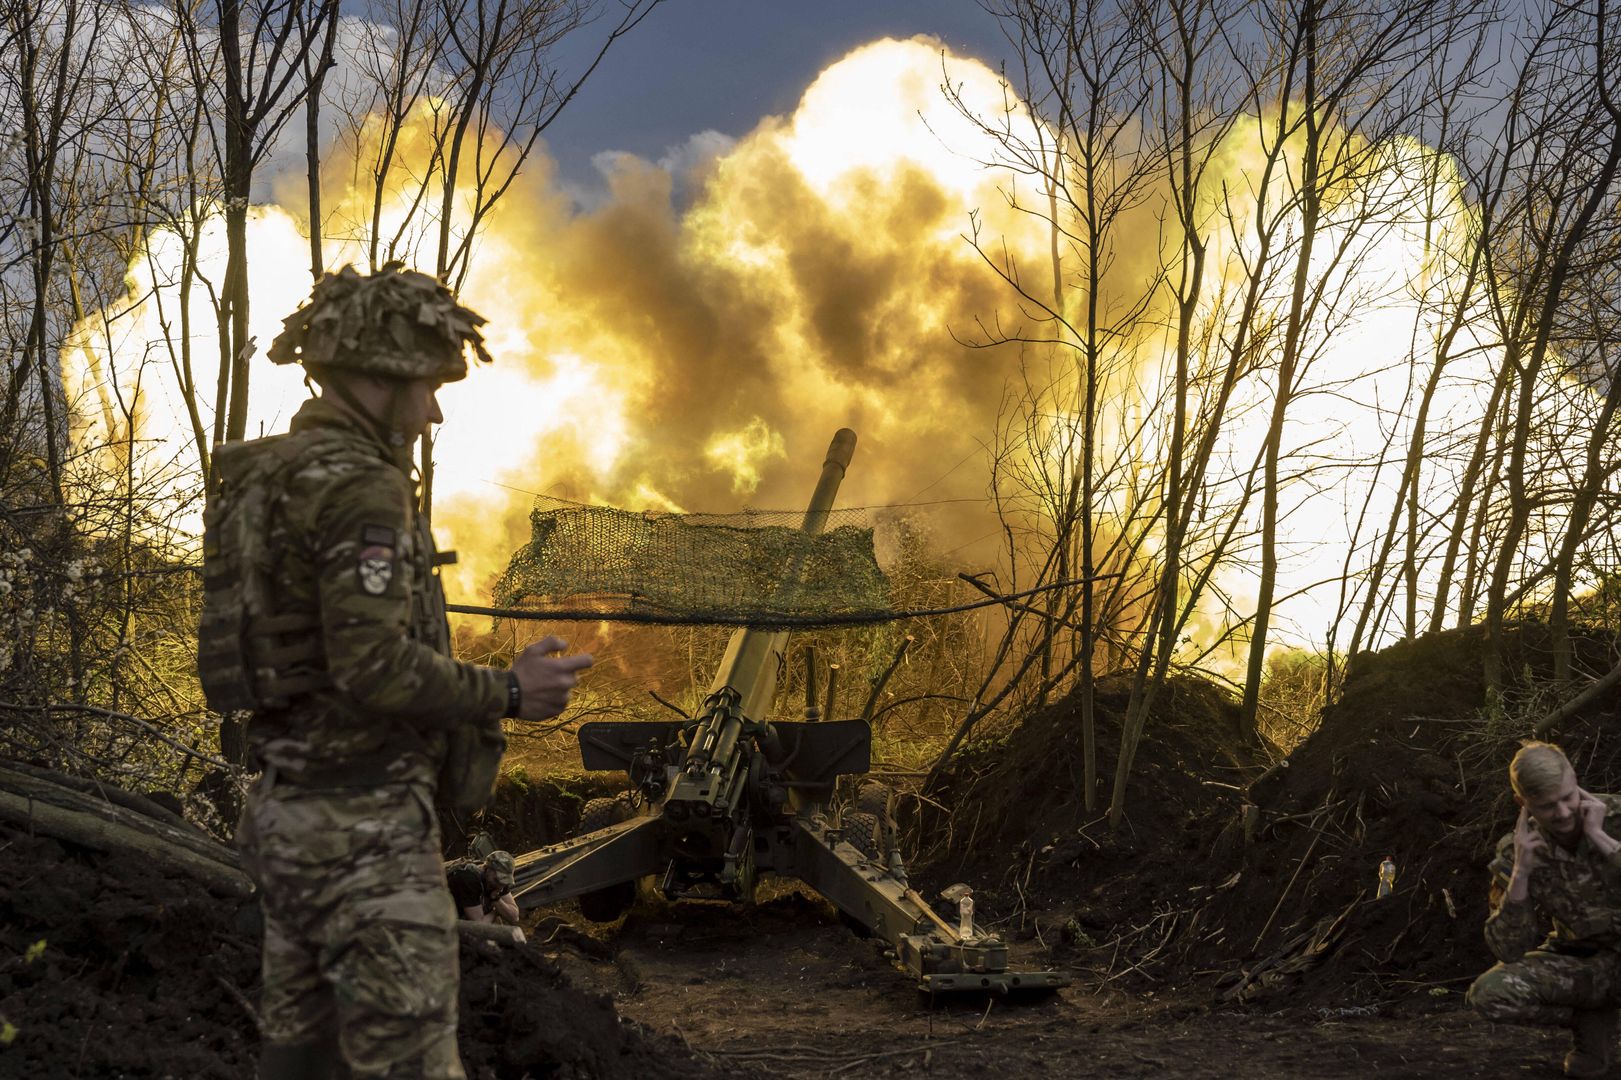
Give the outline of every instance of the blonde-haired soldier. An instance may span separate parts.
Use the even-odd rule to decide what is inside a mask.
[[[1520,810],[1515,828],[1499,842],[1491,864],[1492,886],[1485,936],[1499,963],[1479,977],[1468,991],[1468,1002],[1490,1020],[1567,1027],[1573,1030],[1574,1045],[1563,1061],[1567,1077],[1599,1077],[1609,1071],[1621,997],[1621,843],[1606,830],[1606,819],[1621,817],[1621,796],[1587,793],[1578,783],[1574,769],[1561,748],[1546,742],[1528,742],[1517,752],[1509,766],[1510,783]]]

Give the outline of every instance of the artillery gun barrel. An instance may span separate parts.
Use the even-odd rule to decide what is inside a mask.
[[[716,702],[716,696],[729,688],[736,696],[736,709],[711,708],[696,731],[681,771],[691,775],[727,761],[741,736],[743,718],[762,722],[773,701],[789,633],[748,627],[734,631],[710,688],[709,701]],[[824,529],[839,488],[853,456],[857,435],[844,427],[833,436],[817,484],[803,518],[801,531],[815,536]],[[783,588],[794,588],[801,567],[797,562],[786,574]]]
[[[745,716],[758,719],[768,710],[774,697],[781,656],[786,646],[787,632],[745,628],[734,632],[710,689],[711,694],[728,685],[737,690],[741,698],[741,711]],[[801,530],[810,535],[818,535],[823,531],[855,449],[856,435],[850,428],[837,430],[830,444],[819,479],[803,518]],[[800,567],[794,566],[784,580],[784,588],[794,588]]]

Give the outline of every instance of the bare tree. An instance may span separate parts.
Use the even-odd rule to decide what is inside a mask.
[[[1019,58],[1018,90],[1037,121],[1025,132],[1009,122],[988,129],[1004,152],[1003,166],[1016,176],[1033,178],[1047,199],[1026,205],[1013,193],[1015,207],[1043,218],[1049,232],[1051,273],[1045,288],[1005,257],[986,260],[1020,294],[1034,330],[1017,338],[1041,352],[1024,366],[1016,415],[1022,420],[1007,442],[1022,468],[1022,486],[1038,495],[1048,530],[1037,536],[1038,585],[1080,578],[1076,587],[1048,592],[1045,617],[1028,646],[1040,652],[1037,704],[1077,667],[1082,735],[1081,787],[1086,808],[1095,805],[1097,764],[1094,701],[1099,623],[1112,626],[1123,613],[1117,605],[1100,621],[1100,564],[1109,565],[1126,537],[1118,528],[1106,542],[1095,513],[1102,477],[1118,475],[1122,461],[1100,462],[1098,423],[1102,399],[1118,392],[1134,358],[1122,345],[1148,307],[1158,269],[1124,289],[1109,281],[1120,260],[1125,219],[1142,204],[1157,167],[1139,123],[1151,86],[1142,75],[1148,47],[1135,7],[1070,0],[1021,0],[992,6]],[[1019,557],[1016,543],[1008,553],[1011,570]],[[991,344],[1015,339],[997,334]]]
[[[1379,142],[1407,126],[1429,103],[1422,83],[1415,94],[1409,80],[1422,71],[1433,52],[1436,27],[1448,30],[1472,15],[1470,5],[1451,6],[1420,2],[1387,5],[1375,12],[1309,0],[1289,9],[1289,18],[1298,31],[1298,53],[1290,59],[1302,72],[1300,183],[1297,195],[1300,228],[1293,287],[1273,391],[1272,421],[1268,429],[1262,504],[1260,578],[1241,716],[1245,728],[1254,728],[1277,578],[1279,465],[1284,425],[1302,370],[1306,329],[1317,303],[1307,292],[1328,192],[1364,176],[1377,161]],[[1349,136],[1335,138],[1335,128]]]
[[[1599,221],[1613,213],[1617,175],[1621,172],[1621,109],[1614,95],[1615,63],[1613,23],[1602,0],[1594,8],[1558,7],[1550,13],[1549,51],[1534,57],[1538,67],[1526,72],[1534,91],[1521,99],[1538,111],[1524,120],[1541,128],[1527,140],[1517,179],[1520,193],[1508,214],[1495,219],[1497,234],[1486,239],[1505,299],[1505,367],[1512,369],[1515,383],[1504,473],[1508,488],[1507,517],[1497,544],[1486,598],[1486,686],[1494,692],[1503,686],[1503,630],[1513,571],[1524,555],[1521,548],[1537,498],[1528,477],[1529,451],[1558,315],[1568,298],[1571,279]]]
[[[90,196],[93,179],[80,176],[94,169],[94,132],[116,114],[117,103],[93,48],[113,10],[104,4],[62,0],[52,4],[6,4],[0,11],[4,19],[5,50],[0,59],[0,78],[5,78],[4,94],[18,128],[9,142],[12,171],[21,193],[20,213],[6,224],[7,239],[29,283],[25,322],[0,405],[0,431],[13,432],[25,416],[42,460],[55,503],[61,504],[67,427],[57,352],[69,328],[61,300],[66,249],[81,235],[103,228],[99,200]],[[0,462],[0,472],[10,465],[9,458]]]
[[[177,6],[198,73],[217,70],[218,84],[196,79],[199,92],[219,95],[219,124],[210,128],[217,172],[221,182],[227,247],[226,270],[218,291],[219,364],[212,442],[242,439],[246,433],[250,367],[248,260],[246,225],[256,169],[274,145],[281,130],[309,94],[312,84],[305,76],[311,52],[320,48],[329,22],[337,18],[336,0],[212,0],[207,23],[199,20],[200,11],[179,0]]]

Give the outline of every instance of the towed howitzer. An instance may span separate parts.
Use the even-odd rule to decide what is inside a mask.
[[[767,719],[786,654],[788,632],[751,627],[734,631],[698,717],[689,721],[596,721],[580,726],[578,737],[584,769],[625,771],[640,797],[638,810],[621,800],[609,820],[585,819],[581,836],[516,857],[514,896],[525,909],[577,896],[588,919],[611,922],[634,903],[637,880],[656,875],[664,896],[752,901],[760,874],[795,877],[832,902],[849,921],[889,943],[897,966],[916,977],[920,990],[1046,991],[1068,984],[1068,977],[1056,971],[1009,972],[1007,948],[998,937],[941,918],[909,883],[897,848],[884,861],[872,834],[849,833],[833,820],[831,805],[839,776],[865,774],[870,768],[871,731],[865,720],[788,721]],[[845,428],[836,433],[800,529],[808,535],[821,533],[853,453],[856,434]],[[793,589],[801,572],[797,564],[785,575],[783,589]]]

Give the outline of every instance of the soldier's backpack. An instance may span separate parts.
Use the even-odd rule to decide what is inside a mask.
[[[277,612],[273,584],[274,562],[269,543],[275,501],[298,468],[326,451],[319,439],[278,435],[248,442],[223,444],[216,452],[217,487],[204,512],[203,608],[198,633],[198,672],[209,707],[221,713],[286,707],[295,696],[330,686],[318,613]],[[461,724],[452,729],[438,778],[438,803],[453,814],[470,815],[485,807],[493,795],[506,742],[499,718]],[[435,586],[420,592],[419,601],[429,609],[414,612],[415,620],[437,623],[437,637],[448,643],[442,595]]]
[[[438,774],[437,801],[441,807],[458,816],[472,815],[483,809],[493,797],[507,741],[499,718],[486,721],[461,723],[450,731],[445,759]]]
[[[222,444],[214,454],[217,486],[204,511],[203,574],[204,598],[198,633],[198,665],[200,679],[209,707],[221,713],[284,707],[296,695],[329,686],[317,613],[277,613],[272,585],[273,559],[268,543],[275,500],[294,470],[315,448],[310,439],[279,435],[252,441]]]

